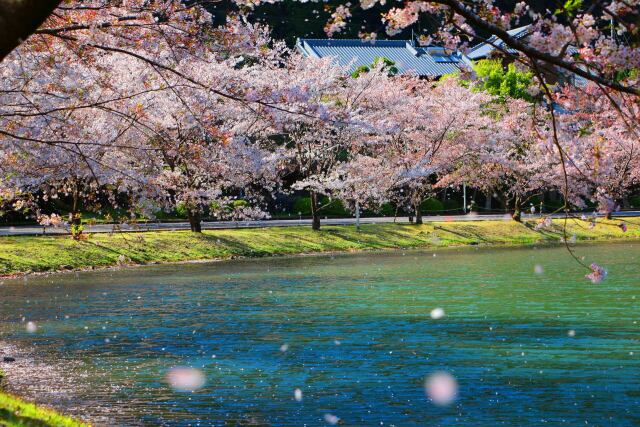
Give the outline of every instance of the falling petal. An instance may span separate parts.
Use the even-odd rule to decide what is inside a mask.
[[[297,388],[294,391],[294,396],[295,400],[299,402],[302,401],[303,397],[303,395],[301,389]]]
[[[439,308],[434,308],[430,313],[431,318],[436,320],[441,318],[445,316],[445,312],[444,309],[437,307]]]
[[[449,405],[456,399],[458,391],[458,384],[455,378],[450,374],[446,372],[436,372],[427,377],[425,384],[425,391],[428,398],[435,404],[441,406]]]
[[[198,369],[186,367],[174,367],[167,374],[166,379],[173,390],[181,392],[189,392],[199,390],[204,386],[206,379],[203,373]]]
[[[327,413],[327,414],[324,415],[324,419],[328,424],[332,425],[336,425],[340,420],[338,417],[332,414]]]
[[[26,331],[29,333],[36,333],[38,328],[36,323],[31,321],[28,321],[26,325]]]

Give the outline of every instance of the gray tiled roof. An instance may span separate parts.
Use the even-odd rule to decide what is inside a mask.
[[[504,41],[495,36],[491,36],[487,41],[488,42],[481,43],[471,48],[466,54],[469,59],[474,60],[482,59],[490,57],[496,49],[496,46],[507,51],[508,53],[517,54],[516,50],[504,46]],[[529,29],[529,25],[506,31],[509,35],[517,39],[519,39],[528,35]]]
[[[463,64],[458,56],[447,55],[442,48],[432,47],[419,47],[409,40],[380,40],[340,39],[299,39],[296,45],[299,51],[308,56],[315,57],[334,57],[339,65],[346,66],[351,64],[353,70],[362,65],[371,65],[379,56],[393,60],[400,74],[414,74],[427,77],[437,77],[458,71]]]

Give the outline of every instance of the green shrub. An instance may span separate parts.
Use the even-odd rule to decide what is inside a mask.
[[[321,210],[321,214],[328,216],[351,216],[354,214],[347,210],[341,200],[335,200],[331,201],[327,198],[323,196],[321,206],[326,206]]]
[[[307,216],[311,215],[311,197],[298,197],[295,201],[293,205],[293,214]]]
[[[396,211],[396,206],[390,203],[384,203],[380,208],[378,212],[379,214],[383,216],[387,216],[391,217],[395,215]]]
[[[428,198],[422,202],[421,207],[422,212],[433,212],[442,211],[444,210],[444,206],[440,200],[433,198]]]
[[[80,224],[72,224],[70,228],[71,235],[74,239],[78,239],[82,234],[85,228],[84,225]]]
[[[176,211],[176,216],[180,218],[185,218],[188,216],[186,204],[182,202],[178,202],[176,206],[175,213]]]
[[[457,209],[462,210],[463,206],[463,203],[462,198],[458,198],[460,199],[448,199],[444,201],[444,210],[448,211],[455,210]]]
[[[319,199],[319,207],[323,207],[320,211],[320,216],[350,216],[353,214],[348,211],[340,200],[334,200],[330,201],[329,197],[324,196]],[[311,216],[311,197],[300,197],[295,200],[293,207],[293,214],[296,215],[300,214],[304,216]]]
[[[377,67],[382,63],[382,70],[387,72],[387,75],[390,77],[395,75],[399,72],[395,62],[391,59],[380,56],[375,58],[371,66],[366,65],[362,65],[356,68],[351,75],[353,78],[357,78],[364,74],[369,72],[373,68]]]

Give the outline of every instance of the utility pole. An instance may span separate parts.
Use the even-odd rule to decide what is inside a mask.
[[[463,213],[467,214],[467,205],[466,188],[466,184],[467,183],[463,182]]]
[[[614,25],[614,21],[613,16],[610,21],[610,27],[611,35],[611,39],[613,39],[615,38]]]

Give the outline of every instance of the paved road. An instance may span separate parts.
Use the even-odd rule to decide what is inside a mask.
[[[284,227],[305,225],[311,226],[311,219],[291,220],[274,219],[274,220],[238,221],[206,221],[202,223],[203,229],[259,228],[266,227]],[[167,230],[188,230],[190,225],[186,222],[174,222],[170,223],[152,223],[132,225],[125,224],[117,226],[109,224],[85,225],[85,232],[92,233],[106,233],[114,231],[144,231]],[[34,235],[51,234],[68,234],[68,228],[56,228],[37,226],[11,226],[9,227],[0,227],[0,236]],[[447,221],[476,221],[509,219],[509,215],[499,214],[492,214],[480,215],[470,214],[468,215],[440,215],[423,217],[424,222]],[[389,217],[376,217],[374,218],[361,218],[361,224],[386,223],[408,223],[408,217],[400,217],[396,219]],[[355,218],[334,218],[321,220],[323,225],[355,225]],[[627,217],[640,216],[640,211],[617,212],[614,216],[619,217]],[[539,218],[539,215],[524,215],[524,218]],[[553,217],[562,218],[564,214],[558,214]]]

